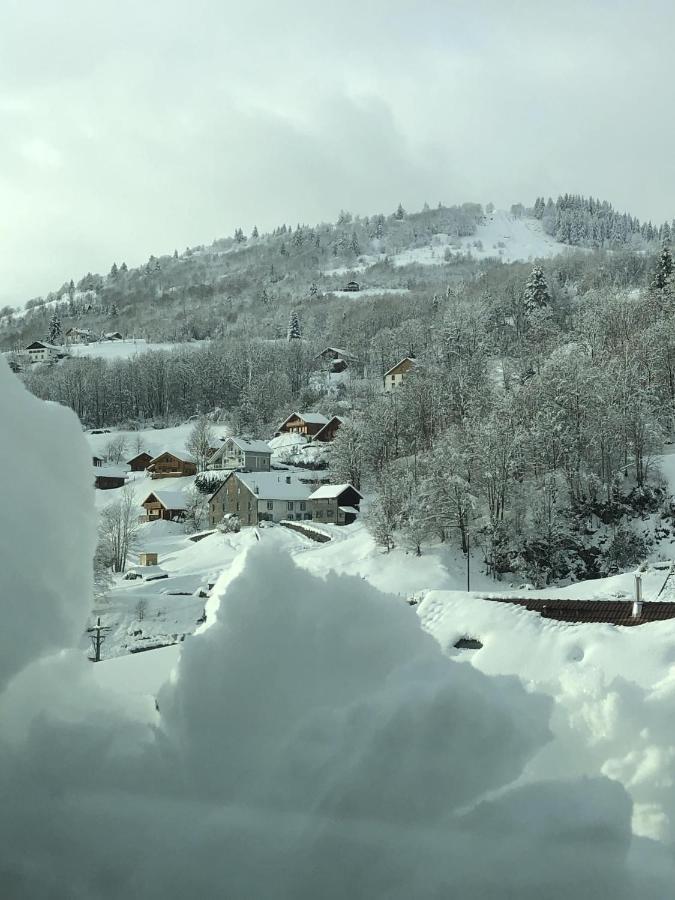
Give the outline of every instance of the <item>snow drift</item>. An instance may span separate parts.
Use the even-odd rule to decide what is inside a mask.
[[[525,690],[515,677],[489,676],[446,659],[438,642],[421,628],[413,610],[353,577],[330,574],[323,579],[297,569],[285,555],[260,546],[249,551],[225,589],[215,622],[184,644],[175,678],[160,691],[158,722],[151,728],[129,719],[112,696],[92,685],[91,664],[72,648],[88,602],[91,496],[84,442],[71,415],[56,409],[37,408],[0,363],[0,395],[11,396],[16,426],[6,432],[4,452],[22,469],[4,522],[0,591],[12,634],[1,650],[15,643],[5,677],[15,675],[0,698],[0,888],[10,898],[181,898],[185,896],[249,898],[468,898],[663,898],[667,882],[634,884],[629,860],[631,803],[622,786],[605,778],[516,784],[528,763],[549,738],[550,699]],[[30,567],[20,545],[27,528],[6,527],[21,517],[20,505],[45,501],[44,491],[28,476],[35,438],[23,419],[50,416],[51,437],[63,462],[49,502],[74,529],[69,539],[53,520],[55,551]],[[33,639],[36,614],[52,624],[48,642]],[[71,555],[56,574],[49,570],[65,552]],[[14,615],[21,597],[29,612]],[[58,641],[65,652],[49,656]]]

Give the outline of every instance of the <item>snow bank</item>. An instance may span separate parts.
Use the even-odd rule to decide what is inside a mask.
[[[669,882],[633,878],[629,799],[621,784],[604,777],[547,783],[551,770],[518,785],[547,745],[552,701],[504,675],[490,676],[447,659],[437,641],[421,628],[413,609],[354,577],[330,573],[322,579],[296,567],[285,552],[261,544],[251,547],[216,588],[222,595],[217,619],[183,645],[174,678],[158,694],[159,717],[151,727],[123,708],[122,694],[98,679],[80,651],[48,656],[58,641],[64,649],[74,644],[88,603],[93,491],[86,483],[90,466],[72,415],[41,405],[9,382],[4,368],[0,372],[15,414],[7,443],[23,492],[10,490],[12,518],[3,520],[3,603],[9,597],[11,640],[1,637],[6,677],[23,667],[0,696],[0,881],[3,897],[81,900],[129,897],[169,900],[186,896],[254,898],[423,898],[459,895],[467,900],[589,898],[664,898]],[[72,539],[49,517],[57,552],[70,555],[66,564],[40,543],[45,556],[31,559],[22,548],[29,514],[20,510],[19,495],[24,506],[57,507],[73,525]],[[44,488],[29,480],[35,431],[22,423],[47,422],[61,480]],[[26,616],[15,614],[14,590],[21,590],[30,608]],[[49,639],[34,639],[36,621],[49,622]],[[648,845],[662,867],[657,845]]]
[[[75,415],[61,406],[44,403],[28,393],[4,361],[0,358],[0,421],[3,427],[0,442],[0,476],[2,480],[2,501],[0,505],[0,545],[2,552],[0,571],[0,601],[2,605],[2,620],[0,626],[0,691],[11,676],[33,659],[76,643],[92,601],[92,561],[96,531],[93,503],[94,493],[90,453]],[[49,479],[35,475],[45,471],[45,452],[49,455]]]

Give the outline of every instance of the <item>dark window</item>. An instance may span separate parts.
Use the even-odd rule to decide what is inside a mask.
[[[267,510],[273,510],[273,501],[267,501]]]
[[[287,510],[291,511],[294,509],[294,505],[293,501],[287,501]]]

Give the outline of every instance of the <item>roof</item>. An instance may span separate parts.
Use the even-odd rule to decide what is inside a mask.
[[[146,456],[150,457],[151,461],[153,459],[152,455],[147,451],[143,450],[138,453],[126,461],[128,465],[141,457]]]
[[[334,422],[338,422],[340,425],[344,424],[344,420],[338,416],[332,416],[328,421],[317,433],[314,437],[318,438],[324,430]]]
[[[260,440],[250,440],[239,437],[229,437],[231,438],[226,438],[225,443],[230,440],[242,450],[248,452],[271,454],[272,451],[267,442]],[[219,448],[218,452],[223,448]]]
[[[358,515],[359,511],[354,507],[350,506],[341,506],[340,505],[339,510],[345,513],[348,513]]]
[[[632,617],[633,601],[576,600],[568,599],[540,599],[501,597],[492,596],[484,598],[494,602],[508,603],[524,607],[530,611],[539,613],[543,617],[571,623],[603,623],[622,626],[634,626],[652,622],[675,618],[675,602],[643,602],[640,616]]]
[[[400,360],[399,362],[384,373],[384,377],[390,374],[400,367],[403,363],[409,362],[413,365],[417,364],[416,363],[416,359],[412,357],[407,356]]]
[[[355,359],[355,355],[348,351],[340,348],[330,347],[326,347],[314,358],[317,359],[327,352],[337,353],[338,357],[348,359]]]
[[[126,479],[127,475],[126,471],[117,466],[93,466],[93,470],[96,477],[117,478]]]
[[[323,499],[336,498],[349,489],[355,492],[361,499],[363,495],[349,483],[344,483],[342,484],[334,485],[330,484],[321,486],[314,491],[311,495],[311,499]]]
[[[26,348],[27,350],[36,349],[44,349],[53,350],[58,352],[61,349],[54,345],[41,341],[35,341]]]
[[[315,424],[324,425],[328,423],[329,419],[323,415],[318,413],[302,413],[294,412],[283,421],[279,427],[282,428],[287,422],[293,418],[298,418],[309,424]]]
[[[147,502],[150,496],[154,496],[166,510],[183,510],[187,508],[185,496],[180,492],[176,491],[154,490],[148,494],[143,503]]]
[[[152,462],[154,462],[161,457],[166,454],[170,454],[180,460],[184,462],[195,463],[195,458],[185,451],[165,450],[153,457]]]
[[[229,476],[236,478],[262,500],[307,500],[312,492],[313,486],[302,482],[296,474],[287,476],[279,472],[241,473],[236,472]],[[286,481],[290,478],[290,484]]]

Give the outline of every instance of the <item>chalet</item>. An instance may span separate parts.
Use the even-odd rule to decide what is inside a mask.
[[[153,459],[146,467],[153,479],[176,477],[185,477],[197,474],[197,464],[192,456],[184,452],[166,451]]]
[[[314,441],[327,442],[332,442],[337,432],[343,423],[343,420],[337,416],[333,416],[314,436]]]
[[[103,490],[108,490],[123,487],[126,482],[126,474],[120,471],[119,468],[112,466],[106,467],[94,465],[94,485],[96,489]]]
[[[67,344],[75,345],[84,344],[86,345],[95,340],[95,339],[91,332],[85,329],[74,327],[66,329],[65,338]]]
[[[328,347],[314,357],[314,363],[326,371],[333,373],[338,373],[344,371],[348,368],[353,367],[357,362],[356,357],[347,351],[339,348]]]
[[[243,526],[258,525],[261,521],[310,520],[312,515],[308,499],[315,486],[302,482],[298,476],[274,472],[249,473],[233,472],[226,477],[209,500],[209,522],[212,528],[223,520],[224,515],[236,515]]]
[[[94,455],[92,458],[93,466],[99,468],[103,466],[104,461],[101,457]]]
[[[42,341],[35,341],[26,348],[26,353],[30,362],[42,362],[57,359],[59,355],[63,353],[63,349]]]
[[[360,291],[360,286],[358,282],[354,281],[349,281],[343,290],[346,292],[356,292]]]
[[[158,520],[181,521],[186,516],[187,506],[183,493],[175,491],[152,491],[141,504],[146,514],[141,517],[141,521],[150,522]]]
[[[296,413],[292,414],[280,425],[275,433],[275,436],[288,433],[293,434],[298,434],[307,437],[312,437],[328,423],[328,418],[318,413]]]
[[[238,437],[227,437],[223,443],[210,457],[207,463],[207,470],[223,470],[227,469],[257,472],[270,472],[272,450],[266,442],[259,440],[250,440]]]
[[[351,524],[358,517],[360,504],[364,496],[350,484],[341,484],[337,485],[322,485],[311,493],[309,500],[313,520],[319,523],[331,523],[339,525]]]
[[[144,471],[150,464],[153,460],[152,455],[145,451],[142,451],[126,462],[131,471]]]
[[[123,340],[123,335],[118,331],[107,333],[104,334],[104,340],[109,341],[119,341]]]
[[[416,360],[410,356],[403,359],[384,374],[384,390],[389,391],[393,390],[401,385],[405,377],[412,371],[416,364]]]

